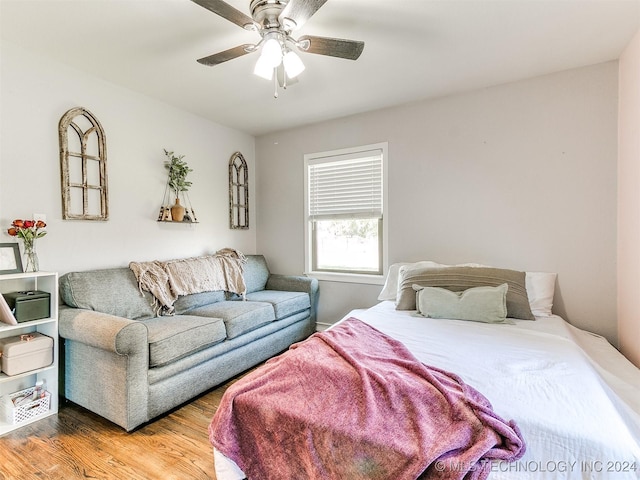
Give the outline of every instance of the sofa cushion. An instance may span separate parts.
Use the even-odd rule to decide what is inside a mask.
[[[175,312],[177,314],[182,314],[192,309],[217,302],[225,300],[225,291],[211,291],[209,292],[204,292],[181,296],[180,295],[174,304]]]
[[[269,276],[269,270],[264,256],[260,255],[248,255],[246,264],[244,265],[243,274],[246,286],[246,292],[249,293],[264,290]]]
[[[148,330],[149,354],[150,367],[161,366],[213,345],[222,341],[226,338],[226,330],[222,319],[198,316],[180,315],[165,316],[148,319],[143,321]]]
[[[269,303],[256,302],[246,301],[223,301],[191,310],[187,313],[191,315],[222,318],[224,322],[226,329],[227,338],[232,339],[275,320],[274,307]]]
[[[140,292],[134,273],[127,267],[95,270],[67,273],[59,278],[59,288],[60,296],[65,303],[72,307],[91,310],[131,319],[149,318],[155,316],[153,305],[155,299],[149,292]]]
[[[269,303],[274,307],[275,316],[277,320],[284,318],[295,313],[303,311],[310,308],[310,296],[305,292],[295,292],[271,290],[262,290],[245,295],[248,301],[253,301]]]

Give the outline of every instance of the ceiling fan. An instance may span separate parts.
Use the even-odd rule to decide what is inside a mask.
[[[276,86],[275,97],[277,97],[277,86],[285,87],[296,81],[296,77],[305,69],[304,65],[295,50],[311,53],[353,60],[358,59],[364,48],[364,42],[343,39],[305,35],[297,39],[291,36],[292,32],[303,26],[328,0],[250,0],[251,18],[222,0],[191,0],[195,3],[245,29],[258,32],[262,38],[255,44],[244,44],[197,60],[201,65],[214,66],[241,56],[261,50],[261,54],[256,63],[253,73],[268,80],[274,79]]]

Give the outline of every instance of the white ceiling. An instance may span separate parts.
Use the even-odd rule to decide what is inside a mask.
[[[571,68],[617,59],[640,26],[640,0],[329,0],[294,36],[307,34],[365,41],[364,53],[357,61],[300,53],[307,68],[298,82],[274,99],[272,83],[251,74],[258,54],[247,55],[212,68],[200,65],[195,59],[242,44],[258,42],[258,33],[246,31],[188,0],[0,0],[1,38],[53,58],[107,80],[158,99],[211,120],[255,135],[399,104],[507,82]],[[228,0],[229,4],[249,15],[249,0]]]

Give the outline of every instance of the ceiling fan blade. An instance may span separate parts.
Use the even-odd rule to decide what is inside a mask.
[[[364,42],[326,37],[308,36],[299,37],[298,43],[302,45],[302,50],[311,53],[336,57],[354,60],[358,59],[364,48]],[[308,41],[308,47],[305,47]]]
[[[294,25],[291,25],[292,29],[298,29],[308,20],[325,4],[327,0],[290,0],[281,13],[279,17],[280,24],[284,23],[285,18],[294,22]]]
[[[204,65],[210,66],[214,66],[219,64],[239,57],[252,52],[252,49],[255,49],[255,46],[251,44],[244,44],[209,56],[198,59],[197,62]]]
[[[241,27],[245,28],[249,25],[253,25],[253,19],[247,15],[243,13],[221,0],[192,0],[193,2]]]

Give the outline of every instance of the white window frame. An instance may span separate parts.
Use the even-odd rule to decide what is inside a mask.
[[[378,143],[330,151],[313,153],[304,155],[304,220],[305,262],[305,274],[319,280],[341,282],[383,285],[388,265],[388,227],[389,223],[388,206],[388,142]],[[381,238],[382,244],[382,274],[365,274],[313,271],[312,239],[311,222],[309,214],[309,164],[319,159],[331,157],[350,156],[360,154],[364,155],[371,150],[382,150],[382,193],[383,197],[382,228]]]

